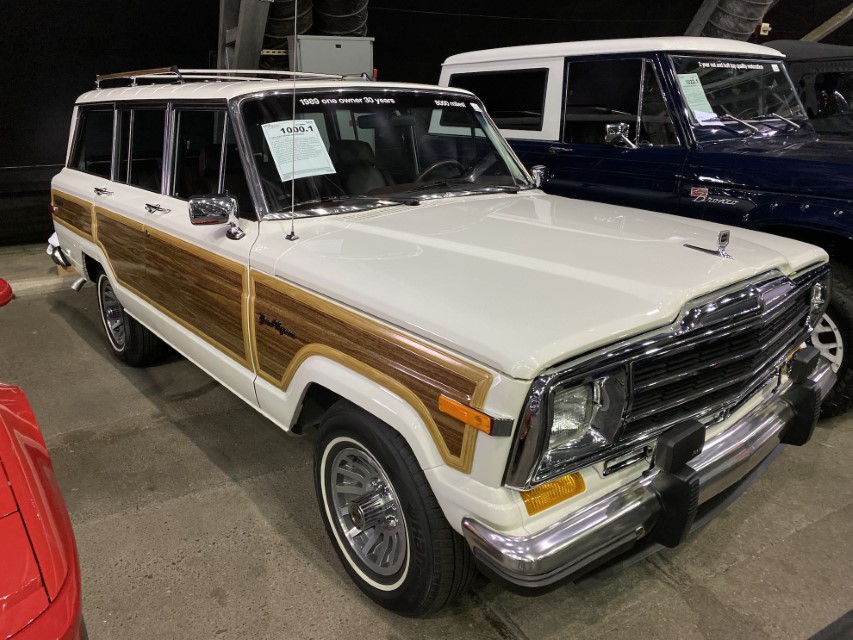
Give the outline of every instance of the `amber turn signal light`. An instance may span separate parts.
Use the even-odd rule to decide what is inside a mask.
[[[521,492],[521,496],[524,502],[528,515],[533,515],[585,491],[585,483],[582,476],[578,471],[530,490]]]
[[[486,414],[442,395],[438,398],[438,407],[441,412],[457,419],[464,423],[488,434],[491,434],[493,423],[492,418]]]

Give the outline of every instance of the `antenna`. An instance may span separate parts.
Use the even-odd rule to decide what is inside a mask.
[[[296,146],[295,142],[296,132],[295,122],[296,118],[296,74],[293,78],[292,105],[292,120],[294,124],[291,135],[292,139],[291,178],[291,228],[289,233],[285,236],[288,241],[295,241],[300,238],[295,232],[295,191],[296,187],[295,180]],[[291,68],[290,71],[293,71],[294,62],[293,49],[297,49],[297,36],[298,0],[294,0],[293,11],[294,29],[294,36],[292,46],[289,46],[288,57],[288,63]]]

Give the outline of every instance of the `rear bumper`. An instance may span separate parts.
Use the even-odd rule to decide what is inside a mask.
[[[479,565],[487,574],[513,586],[533,589],[545,587],[567,578],[579,576],[604,561],[630,549],[639,541],[654,533],[663,512],[671,522],[674,508],[657,489],[666,472],[652,467],[646,474],[599,499],[540,532],[529,536],[506,536],[471,518],[462,520],[463,533]],[[705,503],[751,474],[781,443],[804,444],[810,437],[821,401],[835,383],[835,375],[826,361],[821,359],[815,369],[801,385],[789,382],[769,399],[745,415],[719,435],[706,443],[702,452],[690,461],[688,469],[698,481],[698,504]],[[689,515],[685,509],[685,530],[690,529],[696,508]]]

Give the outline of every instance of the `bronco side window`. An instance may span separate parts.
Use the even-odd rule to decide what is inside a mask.
[[[567,66],[567,86],[563,140],[572,143],[603,144],[613,141],[614,130],[623,132],[628,141],[639,146],[661,146],[678,144],[675,128],[666,106],[660,84],[651,61],[638,58],[570,62]]]
[[[641,146],[671,146],[679,144],[674,124],[666,105],[659,80],[652,62],[647,60],[645,64],[643,79],[643,90],[641,107],[640,128],[638,135],[637,144]]]
[[[606,144],[608,125],[624,125],[627,130],[626,137],[633,141],[637,134],[638,109],[643,61],[639,59],[616,59],[572,62],[568,64],[568,73],[563,139],[566,143]]]
[[[449,81],[449,86],[467,89],[480,98],[497,126],[502,129],[518,130],[541,131],[543,124],[543,116],[548,76],[548,70],[544,68],[529,69],[453,74]]]
[[[73,168],[94,175],[109,179],[111,175],[111,164],[113,129],[113,108],[106,109],[100,108],[82,110],[78,119],[78,126],[76,140],[69,168]]]

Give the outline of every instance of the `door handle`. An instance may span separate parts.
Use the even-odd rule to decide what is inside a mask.
[[[170,213],[171,209],[164,208],[158,204],[145,204],[145,207],[148,213]]]
[[[113,195],[113,192],[105,188],[95,187],[93,189],[95,194],[99,196],[106,196]]]
[[[554,146],[548,147],[548,153],[552,155],[563,153],[571,153],[573,148]]]

